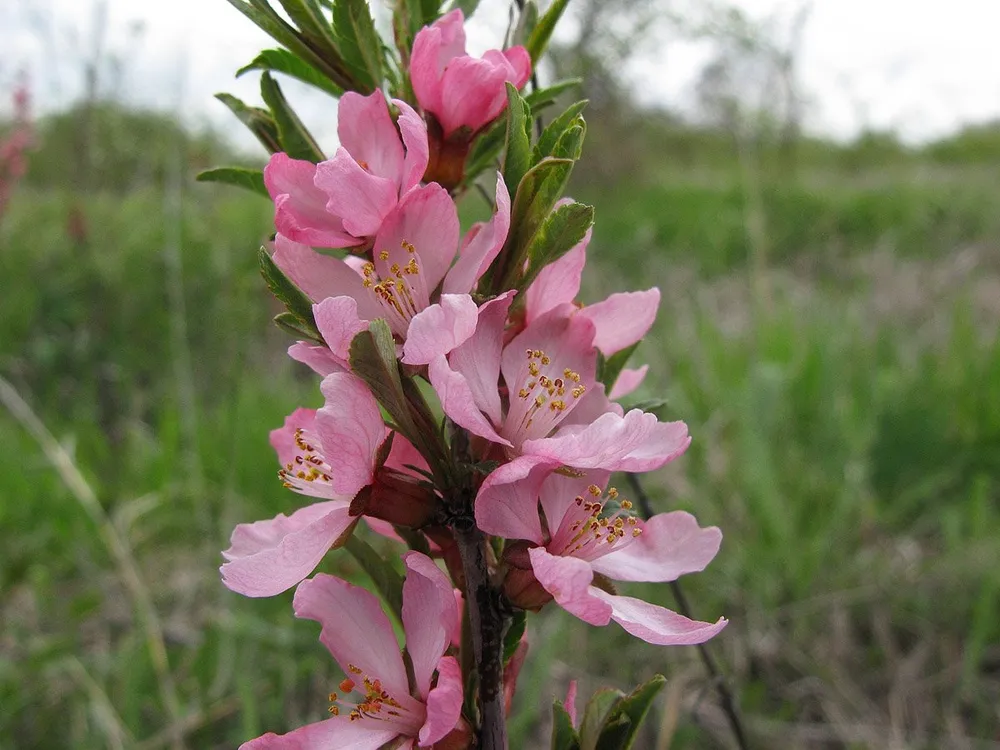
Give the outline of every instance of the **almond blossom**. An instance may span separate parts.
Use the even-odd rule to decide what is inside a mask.
[[[632,504],[613,488],[603,489],[609,473],[596,471],[581,477],[568,477],[556,473],[538,472],[525,478],[525,491],[541,505],[547,527],[526,538],[536,545],[509,557],[514,563],[513,583],[519,590],[526,586],[525,573],[564,609],[592,625],[606,625],[613,619],[628,632],[648,642],[660,645],[690,645],[704,642],[722,630],[728,622],[722,618],[714,624],[693,621],[670,610],[632,597],[617,595],[594,584],[595,573],[614,580],[641,582],[665,582],[675,580],[681,575],[702,570],[717,555],[722,535],[717,527],[700,528],[692,515],[681,511],[659,514],[644,522],[631,513]],[[524,526],[511,514],[499,516],[501,528],[494,528],[494,533],[515,539],[524,533]]]
[[[480,59],[467,55],[463,12],[456,8],[416,34],[410,61],[410,74],[414,92],[422,109],[435,115],[446,139],[462,127],[472,135],[498,117],[506,105],[505,83],[510,82],[519,90],[531,76],[531,59],[524,47],[517,46],[504,50],[489,50]]]
[[[375,595],[333,576],[321,574],[300,583],[292,603],[297,617],[314,620],[322,624],[320,639],[343,670],[345,678],[328,697],[330,718],[280,735],[269,733],[242,745],[240,750],[286,749],[335,750],[377,750],[392,742],[394,748],[430,748],[453,733],[466,734],[461,719],[463,692],[461,670],[454,656],[445,655],[450,646],[450,635],[458,625],[458,609],[451,583],[430,558],[413,550],[402,557],[407,571],[402,593],[402,617],[406,651],[413,671],[410,678],[394,630]]]
[[[392,103],[399,111],[398,121],[393,122],[384,95],[377,91],[366,97],[350,91],[342,96],[339,107],[338,132],[341,145],[332,159],[315,164],[309,161],[293,159],[283,153],[274,153],[264,171],[265,184],[275,204],[275,225],[279,233],[293,241],[324,248],[350,248],[366,245],[378,231],[384,219],[404,195],[420,183],[428,163],[428,144],[426,126],[418,114],[403,101],[394,99]]]

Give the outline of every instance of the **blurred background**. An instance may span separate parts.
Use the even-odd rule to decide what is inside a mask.
[[[581,75],[590,132],[571,193],[598,208],[585,297],[657,285],[664,297],[657,325],[634,359],[653,365],[642,395],[668,397],[667,414],[687,421],[695,440],[685,457],[644,481],[658,509],[685,508],[724,531],[723,550],[707,571],[682,581],[697,618],[731,623],[709,646],[738,698],[751,747],[1000,748],[1000,97],[995,36],[1000,10],[980,1],[575,0],[541,79]],[[335,671],[311,624],[293,620],[289,595],[253,602],[225,591],[215,571],[233,525],[295,508],[300,500],[280,487],[266,433],[296,406],[318,402],[315,378],[284,356],[289,340],[269,322],[277,310],[257,273],[255,252],[271,230],[271,205],[248,192],[193,182],[198,170],[227,163],[261,164],[266,157],[212,94],[227,90],[255,103],[256,75],[231,76],[271,42],[225,2],[8,0],[0,6],[0,530],[0,748],[225,748],[269,729],[282,731],[323,714]],[[531,646],[512,717],[513,748],[546,747],[550,704],[576,678],[583,696],[606,684],[626,689],[660,671],[670,679],[641,743],[643,749],[734,747],[712,682],[693,648],[656,649],[612,628],[591,629],[559,610],[530,621]],[[281,81],[308,125],[331,153],[335,144],[335,102]],[[469,34],[473,52],[497,46],[508,22],[508,3],[484,0]],[[667,586],[641,595],[672,607]],[[325,569],[358,574],[343,555]]]

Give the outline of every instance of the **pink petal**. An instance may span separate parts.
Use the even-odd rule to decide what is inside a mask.
[[[422,699],[426,698],[431,685],[432,677],[439,660],[449,646],[451,632],[459,616],[451,584],[446,576],[428,556],[411,550],[402,557],[407,570],[403,591],[402,617],[407,650],[412,662],[417,694]],[[454,722],[447,730],[453,729]]]
[[[450,354],[449,359],[451,366],[465,377],[476,404],[495,424],[500,424],[502,417],[502,407],[499,391],[500,362],[507,316],[516,291],[511,290],[487,302],[480,308],[475,333],[463,344]]]
[[[377,255],[384,250],[390,255],[384,262],[376,258],[376,265],[382,278],[388,278],[390,264],[397,263],[404,268],[411,257],[403,247],[403,242],[413,246],[418,257],[419,273],[427,297],[437,287],[454,258],[458,245],[460,229],[456,207],[447,191],[439,185],[433,183],[412,190],[400,201],[398,205],[386,218],[376,237],[374,251]],[[410,276],[410,284],[417,280]]]
[[[700,528],[694,516],[681,510],[655,515],[641,525],[642,533],[628,544],[592,562],[594,569],[614,579],[625,581],[658,582],[672,581],[685,574],[703,570],[718,552],[722,537],[721,531],[716,527]]]
[[[356,520],[349,515],[349,502],[341,499],[309,505],[286,517],[282,513],[270,520],[238,525],[232,535],[230,548],[222,553],[228,561],[219,568],[224,584],[233,591],[251,597],[273,596],[290,588],[302,580],[312,572],[326,553],[350,533]]]
[[[616,401],[632,393],[641,385],[649,369],[648,364],[636,369],[622,369],[611,390],[609,398]]]
[[[560,258],[542,269],[525,293],[527,297],[525,302],[526,322],[528,325],[547,311],[564,304],[573,303],[580,289],[582,274],[586,259],[586,250],[592,235],[592,229],[588,229],[584,239]]]
[[[443,738],[455,728],[460,718],[464,696],[461,669],[455,658],[450,656],[444,656],[437,662],[438,681],[427,697],[426,704],[427,718],[418,735],[420,747],[429,747]]]
[[[313,306],[313,310],[317,328],[333,355],[346,366],[349,360],[351,342],[356,334],[368,328],[368,320],[363,320],[359,317],[357,300],[350,296],[327,297]]]
[[[299,341],[289,347],[287,351],[289,357],[308,366],[315,372],[323,377],[335,372],[345,372],[348,368],[345,362],[335,357],[327,347],[303,341]]]
[[[356,299],[360,318],[371,320],[383,315],[382,309],[369,290],[363,286],[363,280],[347,262],[314,251],[305,245],[294,242],[279,233],[275,240],[274,263],[315,302],[329,297],[348,296]]]
[[[376,596],[362,588],[326,574],[318,574],[301,583],[296,590],[293,605],[296,617],[318,621],[322,627],[320,638],[344,672],[350,674],[349,666],[353,665],[372,678],[381,680],[386,690],[398,701],[409,697],[409,686],[395,633]]]
[[[545,479],[538,492],[540,500],[550,532],[553,536],[562,523],[567,510],[574,504],[577,496],[587,496],[588,487],[592,484],[604,489],[611,473],[605,471],[591,470],[577,477],[570,476],[557,472],[550,473]]]
[[[428,165],[429,155],[428,135],[426,125],[423,119],[415,110],[402,100],[394,99],[393,102],[400,112],[397,122],[402,137],[406,152],[400,189],[400,196],[417,186],[421,181]]]
[[[647,642],[657,645],[695,645],[707,641],[723,629],[728,621],[721,617],[715,624],[691,620],[668,609],[631,597],[611,595],[595,587],[591,587],[592,596],[609,605],[612,610],[611,618],[617,622],[629,633]]]
[[[471,387],[464,375],[452,369],[443,355],[432,360],[428,368],[428,378],[437,394],[444,412],[457,424],[473,433],[490,441],[510,446],[510,443],[499,435],[481,411]]]
[[[465,55],[464,17],[461,11],[457,9],[445,15],[433,24],[419,31],[415,37],[410,60],[410,77],[417,100],[423,109],[433,112],[439,111],[441,102],[441,80],[447,63],[454,57]]]
[[[611,401],[605,393],[604,383],[596,382],[578,401],[572,411],[563,421],[562,425],[588,425],[607,412],[612,412],[620,416],[624,416],[624,409],[618,404]]]
[[[377,750],[397,737],[398,733],[392,727],[386,728],[385,722],[365,721],[351,721],[347,713],[304,726],[283,735],[269,733],[241,745],[239,750]]]
[[[390,180],[395,184],[397,190],[402,180],[404,153],[399,133],[390,116],[383,93],[378,89],[367,97],[353,92],[345,92],[340,100],[338,110],[338,136],[341,144],[355,161],[364,165],[364,169],[376,176]]]
[[[264,171],[264,182],[276,206],[275,223],[278,232],[295,241],[318,247],[340,248],[359,244],[359,240],[346,231],[339,216],[326,210],[327,196],[313,184],[317,166],[309,161],[292,159],[285,154],[280,152],[273,154]]]
[[[403,349],[404,355],[402,360],[405,364],[420,365],[427,364],[437,356],[446,355],[469,338],[475,332],[479,311],[475,303],[468,294],[442,294],[439,303],[432,304],[414,316],[410,323]]]
[[[589,563],[578,558],[552,555],[542,547],[536,547],[529,550],[529,555],[534,573],[538,581],[554,598],[557,604],[575,616],[590,624],[602,626],[609,623],[612,613],[612,607],[606,602],[595,596],[596,587],[590,585],[593,579],[593,571]]]
[[[285,420],[282,427],[271,431],[269,435],[270,443],[277,455],[279,464],[283,466],[294,461],[296,456],[301,453],[296,444],[295,433],[299,428],[310,432],[315,424],[316,410],[304,408],[296,408]]]
[[[527,82],[531,76],[532,66],[530,55],[523,46],[518,45],[504,50],[503,54],[506,58],[511,68],[512,73],[512,77],[508,79],[517,89],[521,89]]]
[[[395,205],[398,198],[398,186],[396,182],[369,173],[354,160],[345,148],[340,147],[333,158],[318,165],[314,183],[328,195],[327,210],[343,218],[344,228],[356,237],[369,237],[377,233],[384,219]]]
[[[569,715],[572,726],[577,726],[577,708],[576,704],[577,692],[577,680],[572,680],[569,685],[564,703],[564,707]]]
[[[476,234],[465,244],[459,259],[446,276],[442,287],[444,292],[462,294],[470,292],[478,280],[486,271],[497,256],[506,240],[510,225],[510,197],[502,176],[498,172],[496,188],[496,211],[489,222],[470,231]]]
[[[511,539],[526,539],[540,544],[543,539],[542,529],[538,514],[538,496],[543,480],[557,464],[533,457],[521,456],[497,468],[487,476],[480,488],[475,503],[476,525],[486,533]]]
[[[605,356],[609,356],[641,340],[646,334],[654,322],[660,298],[660,291],[655,287],[645,291],[613,294],[604,301],[584,307],[578,314],[588,318],[594,322],[596,330],[594,344]]]
[[[512,72],[509,64],[500,52],[493,50],[479,59],[468,56],[457,57],[450,61],[441,79],[441,97],[440,108],[434,112],[441,124],[446,137],[464,125],[474,133],[494,120],[506,106],[506,90],[504,84],[511,76]]]
[[[375,456],[386,435],[386,428],[376,401],[362,380],[351,373],[335,373],[326,377],[321,384],[321,390],[325,398],[325,405],[316,412],[316,428],[322,443],[324,458],[333,468],[329,484],[334,491],[352,497],[363,487],[372,482]]]
[[[691,442],[684,422],[659,423],[654,415],[631,409],[624,417],[612,412],[605,413],[585,428],[557,432],[554,437],[526,441],[522,446],[523,453],[535,455],[581,469],[603,469],[611,471],[645,472],[656,469],[683,453]]]
[[[384,466],[409,474],[413,474],[410,466],[425,470],[429,469],[428,465],[422,454],[404,437],[398,433],[394,433],[390,451]]]

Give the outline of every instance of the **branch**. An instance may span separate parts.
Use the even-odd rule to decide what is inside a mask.
[[[723,710],[726,715],[732,732],[740,750],[748,750],[749,746],[736,703],[725,678],[706,644],[698,644],[696,647],[703,663],[718,691]],[[627,477],[637,500],[642,517],[647,519],[654,515],[650,499],[641,484],[637,475],[629,473]],[[669,583],[680,613],[689,619],[695,619],[679,581],[675,580]]]

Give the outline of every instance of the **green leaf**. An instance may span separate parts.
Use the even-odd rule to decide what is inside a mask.
[[[249,106],[236,97],[226,93],[217,93],[214,97],[228,107],[237,117],[254,135],[258,139],[268,152],[273,154],[282,150],[279,137],[277,125],[272,116],[267,110]]]
[[[334,4],[333,15],[333,27],[339,49],[344,61],[358,84],[356,88],[363,93],[368,94],[374,91],[381,85],[383,79],[384,45],[376,30],[367,0],[339,0]]]
[[[532,112],[536,115],[546,107],[555,102],[559,96],[574,88],[578,87],[583,83],[581,78],[564,79],[556,83],[551,86],[533,91],[526,95],[525,99]]]
[[[507,128],[507,118],[498,118],[482,133],[475,140],[466,161],[465,175],[463,181],[464,185],[471,185],[480,174],[488,168],[493,168],[504,145]]]
[[[324,343],[321,338],[317,338],[314,333],[301,323],[297,317],[288,311],[277,314],[272,321],[280,328],[299,339],[308,339],[320,344]]]
[[[569,713],[561,702],[555,701],[553,705],[553,728],[551,742],[551,750],[580,750],[580,739],[572,723]]]
[[[266,198],[270,198],[264,182],[262,171],[258,169],[252,169],[237,167],[220,167],[200,172],[195,179],[200,182],[215,182],[238,186],[256,193]]]
[[[544,157],[553,155],[558,143],[570,128],[575,126],[586,127],[581,115],[582,110],[588,105],[588,100],[581,100],[571,105],[547,125],[539,138],[534,150],[535,160],[539,161]]]
[[[310,40],[313,47],[328,53],[332,51],[336,54],[337,49],[330,23],[323,13],[320,4],[315,0],[278,0],[289,17],[299,28],[304,36]]]
[[[467,19],[471,17],[478,7],[480,0],[451,0],[445,12],[446,13],[456,9],[462,10],[465,18]]]
[[[279,86],[269,72],[265,71],[261,77],[261,95],[271,112],[277,125],[279,137],[282,148],[291,158],[311,161],[317,163],[324,160],[324,155],[309,132],[288,103]]]
[[[317,328],[312,308],[312,302],[307,295],[298,288],[277,266],[265,248],[261,247],[258,254],[261,273],[272,294],[283,303],[288,311],[301,325],[311,338],[322,341],[322,337]]]
[[[540,19],[532,32],[525,45],[533,64],[537,63],[547,46],[558,21],[568,4],[568,0],[554,0]]]
[[[637,342],[619,351],[605,359],[603,356],[599,357],[598,370],[598,380],[604,384],[609,393],[623,368],[624,368],[632,354],[641,342]]]
[[[395,568],[378,554],[371,546],[357,535],[352,534],[347,540],[344,546],[372,580],[377,590],[400,621],[402,613],[402,598],[403,578]]]
[[[513,656],[524,634],[526,627],[526,611],[516,611],[504,636],[504,641],[503,645],[504,651],[503,655],[504,665],[508,663]]]
[[[317,69],[298,56],[284,49],[271,49],[260,52],[255,59],[237,71],[236,76],[239,77],[248,72],[256,70],[280,72],[320,89],[336,97],[342,94],[343,90]]]
[[[526,256],[529,261],[529,267],[519,284],[521,288],[526,288],[545,266],[557,260],[574,247],[582,240],[594,221],[594,207],[576,202],[559,206],[546,217],[528,245]]]
[[[666,679],[661,675],[655,675],[653,678],[639,686],[628,695],[622,698],[612,707],[601,733],[596,750],[628,750],[632,747],[637,733],[648,712],[652,702],[666,684]]]
[[[620,691],[610,688],[604,688],[596,691],[587,704],[582,717],[579,730],[581,750],[596,750],[597,742],[606,720],[614,704],[625,695]]]
[[[523,177],[531,165],[531,149],[530,140],[531,114],[524,100],[513,85],[509,82],[505,84],[508,101],[506,139],[506,152],[503,171],[504,179],[510,193],[514,195]]]
[[[397,361],[393,336],[385,320],[378,319],[371,322],[367,331],[361,331],[352,339],[349,357],[352,370],[359,377],[366,382],[376,398],[400,429],[410,433],[413,427],[408,408]]]
[[[512,46],[522,46],[526,45],[529,38],[536,27],[538,22],[538,7],[534,0],[527,0],[523,4],[519,17],[518,22],[514,30],[511,41]]]

